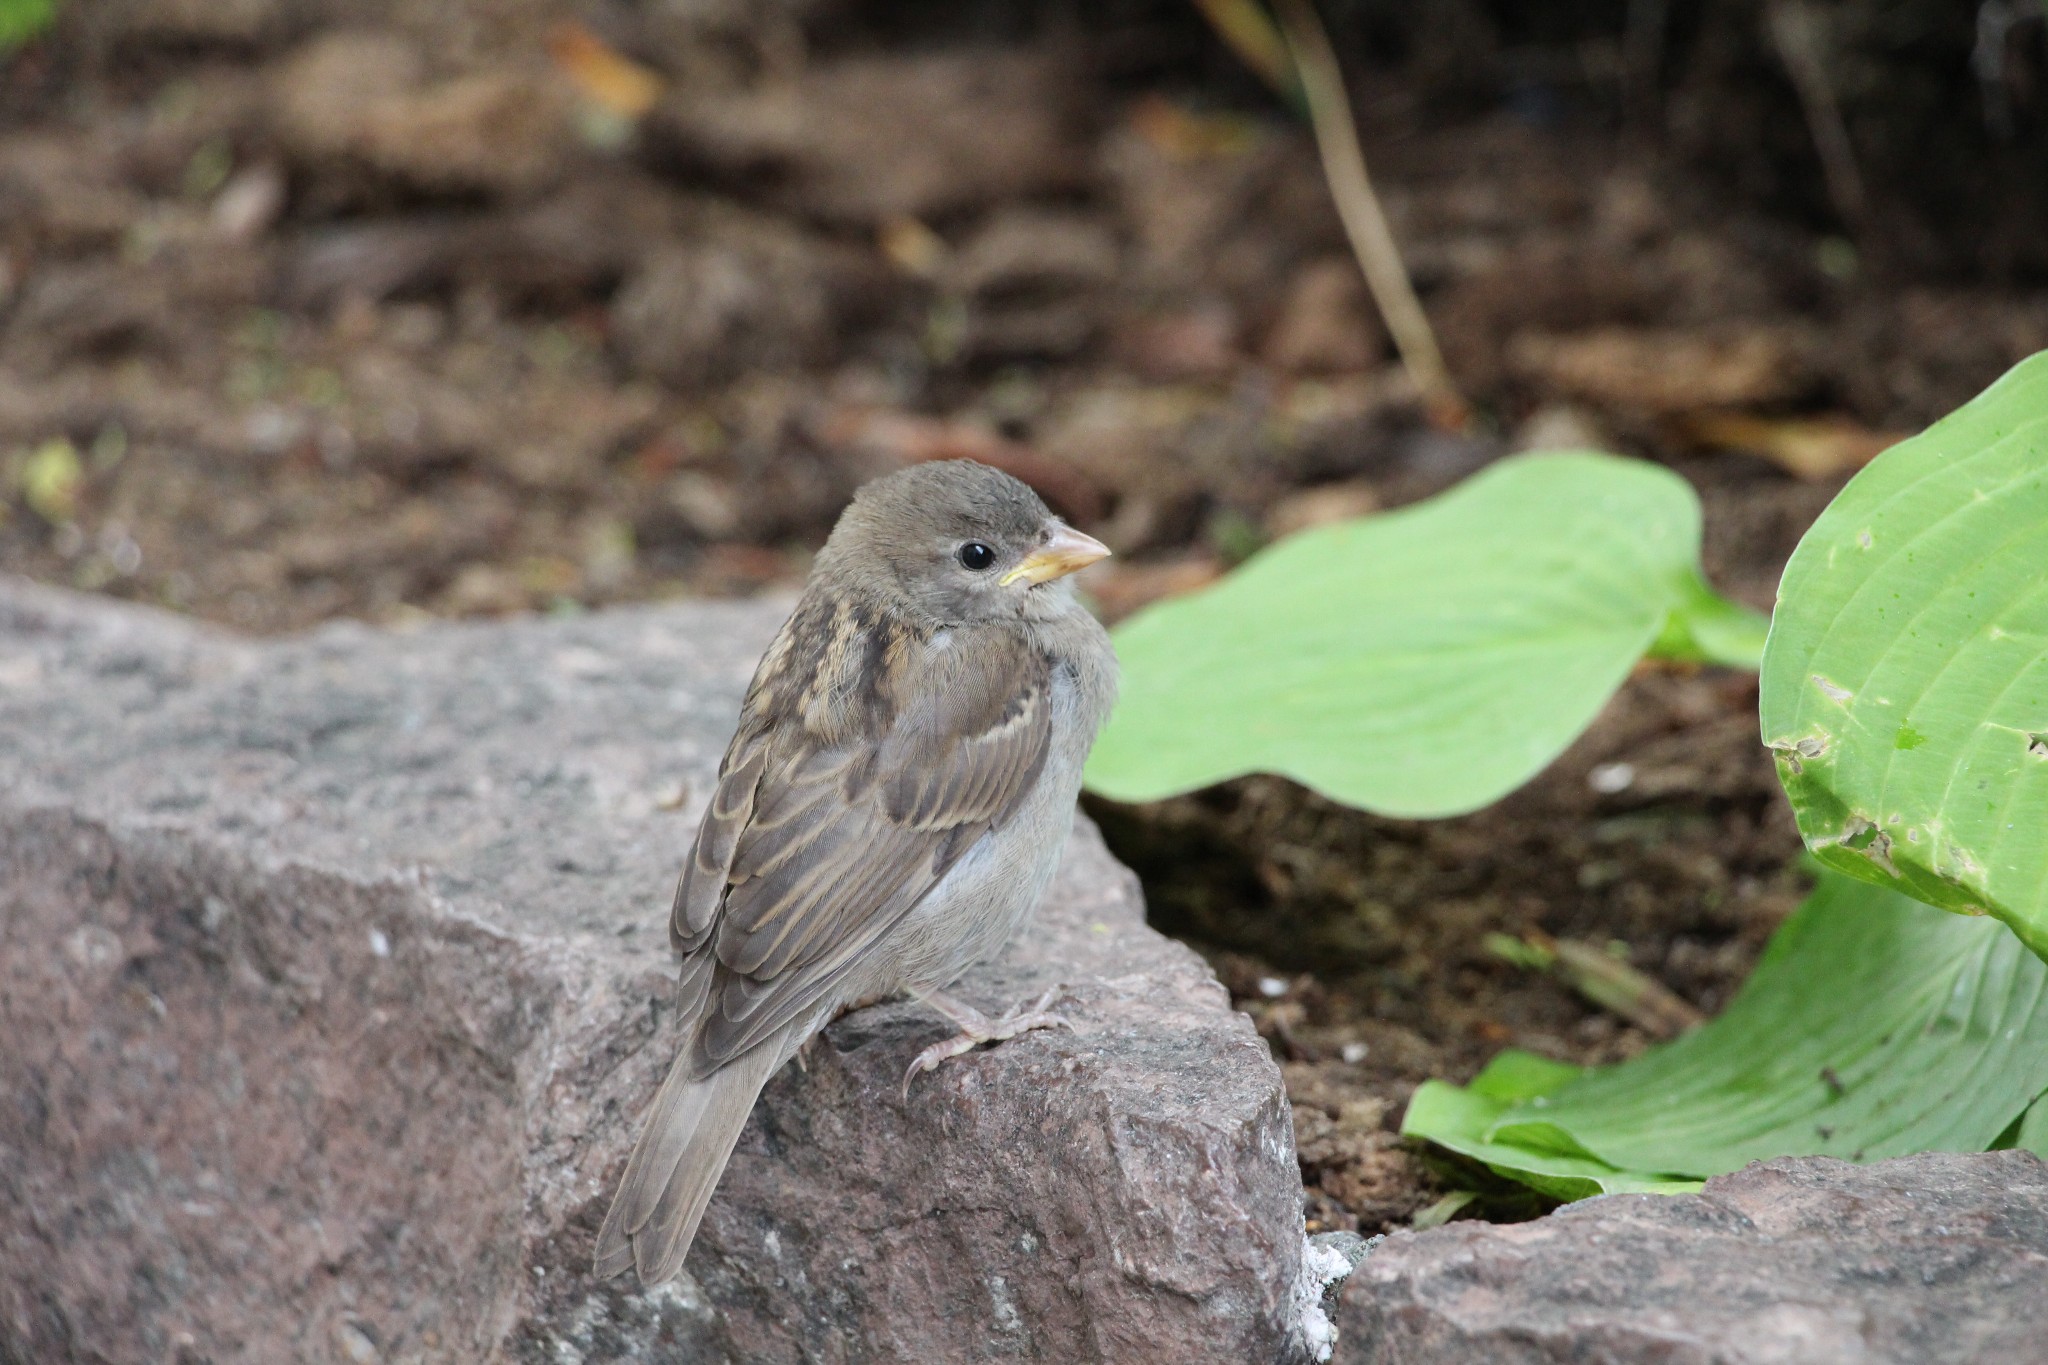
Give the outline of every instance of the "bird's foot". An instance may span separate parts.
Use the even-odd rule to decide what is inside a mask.
[[[810,1060],[822,1042],[824,1031],[822,1027],[807,1037],[798,1046],[791,1057],[801,1073],[808,1074]]]
[[[902,1091],[906,1100],[912,1080],[920,1073],[936,1069],[942,1062],[966,1053],[981,1045],[1006,1041],[1028,1031],[1050,1028],[1072,1028],[1070,1021],[1050,1009],[1066,989],[1057,984],[1027,1006],[995,1019],[938,991],[917,994],[916,998],[947,1018],[960,1030],[955,1036],[920,1051],[904,1075]]]

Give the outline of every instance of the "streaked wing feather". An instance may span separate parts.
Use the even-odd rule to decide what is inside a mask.
[[[742,835],[750,821],[769,746],[759,728],[742,727],[722,763],[720,777],[678,884],[670,921],[671,946],[686,954],[698,948],[709,934],[722,904],[726,881]]]
[[[678,978],[674,1001],[680,1018],[687,1020],[698,1018],[703,1012],[714,985],[717,973],[716,953],[700,950],[685,957]]]
[[[968,823],[996,820],[1031,784],[1043,762],[1050,732],[1049,679],[1042,671],[1038,677],[1017,677],[1014,692],[973,728],[932,735],[924,727],[900,726],[882,744],[877,767],[887,775],[883,785],[890,818],[917,829],[945,829]],[[941,715],[939,726],[956,717]]]
[[[886,652],[861,642],[866,659],[892,658],[883,705],[841,688],[878,719],[880,732],[849,735],[846,715],[831,715],[825,744],[810,725],[778,724],[764,742],[770,748],[725,872],[715,928],[698,939],[697,953],[716,956],[718,971],[703,1000],[694,1067],[700,1075],[723,1065],[816,1004],[883,934],[917,904],[981,835],[1007,817],[1033,786],[1051,745],[1049,670],[1044,660],[1008,635],[990,635],[975,654],[958,647],[912,650],[900,639]],[[814,713],[819,705],[815,688],[806,700]]]

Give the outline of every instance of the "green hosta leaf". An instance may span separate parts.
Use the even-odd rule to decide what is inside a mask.
[[[1760,668],[1769,622],[1764,616],[1716,595],[1697,574],[1684,585],[1682,598],[1674,604],[1663,630],[1649,651],[1653,656],[1677,661],[1711,663],[1754,670]]]
[[[2011,1146],[2031,1151],[2048,1159],[2048,1100],[2037,1100],[2016,1127]]]
[[[1700,1181],[1624,1171],[1568,1144],[1503,1143],[1489,1139],[1488,1134],[1519,1103],[1547,1094],[1580,1075],[1578,1068],[1512,1049],[1501,1053],[1465,1088],[1438,1081],[1426,1081],[1414,1094],[1401,1126],[1403,1135],[1424,1138],[1559,1200],[1571,1201],[1599,1194],[1631,1192],[1680,1193],[1698,1189]]]
[[[1946,909],[1997,915],[2038,953],[2048,952],[2048,353],[2022,363],[1974,401],[1918,437],[1883,452],[1850,482],[1802,540],[1784,575],[1761,678],[1761,724],[1808,845],[1822,861],[1852,875],[1894,887]]]
[[[1743,614],[1705,589],[1697,565],[1701,513],[1690,486],[1659,466],[1597,454],[1536,454],[1505,460],[1439,498],[1409,509],[1302,533],[1276,545],[1209,590],[1157,605],[1126,622],[1115,634],[1124,677],[1121,701],[1089,763],[1092,788],[1122,801],[1155,799],[1254,771],[1283,773],[1341,801],[1399,816],[1441,816],[1477,809],[1523,784],[1578,736],[1653,641],[1693,658],[1741,655]]]
[[[1454,1190],[1413,1215],[1410,1226],[1418,1230],[1445,1225],[1459,1212],[1480,1197],[1476,1190]]]
[[[2010,1135],[2029,1147],[2045,1137],[2030,1108],[2048,1089],[2048,967],[1993,921],[1945,916],[1900,894],[1826,872],[1815,894],[1779,931],[1753,975],[1721,1017],[1626,1064],[1505,1089],[1483,1076],[1465,1091],[1434,1081],[1419,1090],[1402,1128],[1560,1197],[1630,1187],[1619,1182],[1702,1178],[1778,1155],[1821,1154],[1862,1161],[1926,1150],[1983,1151]],[[1517,1055],[1513,1070],[1531,1075],[1529,1063]]]

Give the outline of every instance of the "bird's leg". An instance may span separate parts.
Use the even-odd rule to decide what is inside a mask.
[[[1028,1031],[1053,1027],[1071,1028],[1070,1021],[1049,1009],[1066,988],[1056,984],[1031,1004],[993,1020],[975,1008],[937,991],[913,992],[914,997],[951,1021],[960,1030],[956,1035],[921,1051],[906,1071],[902,1088],[906,1099],[911,1081],[921,1072],[933,1070],[943,1062],[966,1053],[983,1044],[1006,1041]]]
[[[806,1038],[796,1049],[791,1057],[801,1073],[808,1074],[810,1058],[824,1036],[822,1028]]]

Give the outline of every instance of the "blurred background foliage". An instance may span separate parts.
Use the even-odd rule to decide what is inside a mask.
[[[1188,0],[1055,4],[849,0],[70,0],[38,34],[47,5],[0,0],[14,43],[0,59],[0,569],[274,632],[348,615],[388,624],[792,586],[853,486],[907,460],[966,454],[1020,473],[1118,553],[1089,587],[1110,619],[1210,581],[1282,534],[1417,502],[1518,450],[1597,447],[1658,461],[1693,485],[1707,582],[1762,610],[1796,541],[1852,471],[2048,343],[2048,18],[2038,0],[1333,2],[1320,6],[1395,239],[1473,421],[1447,430],[1417,400],[1362,284],[1305,124]],[[1433,1204],[1443,1186],[1394,1131],[1412,1088],[1431,1075],[1464,1079],[1507,1043],[1580,1064],[1618,1060],[1727,999],[1806,886],[1745,673],[1646,663],[1559,761],[1495,807],[1430,824],[1362,814],[1264,777],[1150,804],[1091,806],[1147,883],[1156,922],[1201,944],[1285,1060],[1316,1221],[1373,1230]],[[1529,942],[1559,945],[1577,978],[1496,951]],[[1620,979],[1601,1005],[1572,983]]]

